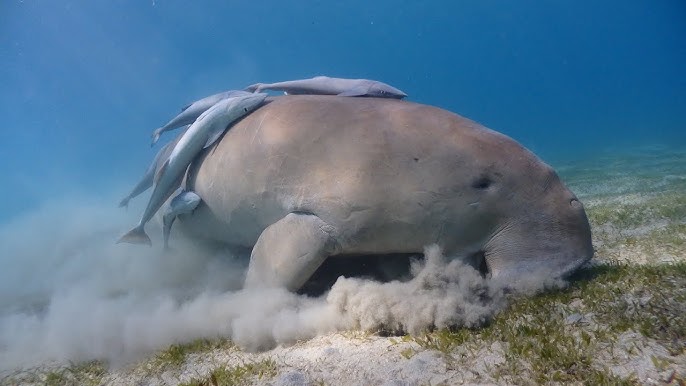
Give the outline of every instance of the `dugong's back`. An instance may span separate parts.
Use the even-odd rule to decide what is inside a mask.
[[[535,180],[537,171],[548,172],[548,167],[511,139],[447,111],[424,105],[388,99],[323,96],[287,96],[277,98],[233,126],[215,148],[208,150],[190,184],[205,202],[192,216],[184,219],[186,233],[238,245],[252,246],[265,228],[291,212],[313,213],[342,231],[341,242],[346,252],[388,252],[421,251],[424,245],[438,240],[448,230],[461,233],[460,238],[442,243],[448,248],[483,242],[484,234],[473,230],[476,223],[492,223],[498,216],[483,216],[484,212],[497,212],[497,207],[476,211],[468,204],[480,201],[472,187],[487,170],[504,166],[529,172],[530,176],[518,172],[505,178],[516,178],[521,189],[529,189],[526,179]]]

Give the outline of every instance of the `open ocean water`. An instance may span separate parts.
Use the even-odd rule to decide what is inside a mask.
[[[149,149],[150,132],[171,118],[186,103],[214,93],[255,83],[305,78],[320,75],[381,80],[408,93],[410,101],[433,105],[458,113],[514,138],[553,166],[586,206],[592,228],[597,260],[655,264],[686,258],[686,4],[683,0],[582,2],[574,1],[371,1],[120,1],[116,2],[7,0],[0,3],[0,158],[4,170],[0,192],[0,367],[32,366],[50,360],[67,361],[141,355],[177,341],[212,334],[232,334],[221,327],[200,323],[187,314],[204,302],[235,305],[241,301],[220,299],[222,293],[239,288],[246,262],[218,258],[206,251],[172,257],[144,248],[113,245],[118,236],[136,222],[149,193],[140,196],[126,211],[115,207],[147,167],[157,149]],[[318,305],[281,293],[283,302],[305,310]],[[193,327],[172,323],[156,331],[161,319],[186,318]]]

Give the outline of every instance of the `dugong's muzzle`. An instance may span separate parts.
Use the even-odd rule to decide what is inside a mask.
[[[500,225],[486,244],[484,248],[485,261],[492,278],[501,279],[514,287],[519,283],[538,281],[542,282],[553,279],[566,277],[575,271],[592,258],[593,254],[590,226],[582,204],[575,196],[560,183],[561,189],[535,202],[521,213]]]

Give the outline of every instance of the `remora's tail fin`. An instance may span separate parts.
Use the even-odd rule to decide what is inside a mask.
[[[128,203],[130,199],[130,197],[128,196],[121,200],[118,206],[121,208],[122,207],[128,208]]]
[[[165,213],[163,216],[163,237],[164,243],[163,241],[165,251],[170,251],[169,242],[169,238],[171,230],[173,223],[176,218],[176,215],[172,213]]]
[[[116,243],[121,243],[138,244],[151,246],[152,244],[150,239],[144,230],[143,226],[137,226],[127,233],[122,236]]]
[[[163,133],[163,128],[161,127],[154,130],[151,136],[152,137],[151,146],[152,147],[159,141],[162,131]]]
[[[248,91],[255,93],[256,92],[260,92],[262,87],[263,83],[257,83],[247,87],[243,90]]]

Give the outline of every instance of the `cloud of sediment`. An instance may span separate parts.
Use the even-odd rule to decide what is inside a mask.
[[[502,289],[459,260],[446,260],[435,246],[426,249],[426,260],[413,262],[411,280],[384,283],[358,278],[340,278],[326,294],[315,298],[276,289],[241,290],[248,258],[205,248],[176,237],[172,240],[176,251],[164,254],[160,246],[160,231],[154,222],[146,228],[156,244],[153,248],[115,244],[118,237],[135,223],[140,208],[130,208],[128,212],[115,208],[114,199],[105,203],[87,200],[55,202],[0,227],[0,243],[3,247],[0,275],[0,370],[32,366],[48,361],[66,362],[99,359],[117,364],[139,359],[171,344],[188,342],[198,338],[227,337],[248,350],[261,350],[328,332],[353,329],[417,332],[436,327],[480,325],[504,307],[505,300]]]

